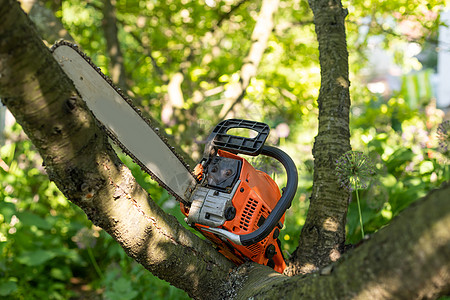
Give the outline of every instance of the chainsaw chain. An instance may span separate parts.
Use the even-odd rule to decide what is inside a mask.
[[[52,52],[57,48],[64,45],[68,46],[77,52],[85,61],[89,63],[94,70],[117,92],[139,116],[159,137],[166,145],[168,149],[172,152],[187,170],[195,177],[187,163],[183,160],[182,156],[175,151],[175,147],[171,146],[165,136],[161,132],[159,128],[153,126],[150,120],[143,115],[140,109],[135,106],[130,98],[124,94],[122,90],[114,85],[111,79],[102,72],[100,68],[95,65],[91,58],[79,49],[78,45],[67,41],[61,40],[53,45],[50,50]],[[137,159],[135,155],[124,146],[118,139],[112,131],[111,131],[96,118],[94,113],[92,113],[96,121],[100,126],[117,146],[120,147],[125,154],[132,158],[133,162],[137,163],[143,171],[150,175],[153,180],[154,180],[171,195],[178,201],[183,203],[185,205],[189,205],[186,201],[175,193],[172,189],[163,182],[150,170],[141,162]]]

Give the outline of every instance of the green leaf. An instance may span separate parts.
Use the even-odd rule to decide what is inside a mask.
[[[23,252],[17,259],[18,262],[25,265],[30,266],[37,266],[42,264],[55,257],[56,255],[54,252],[40,249],[41,250],[29,251]]]
[[[72,275],[71,271],[70,270],[67,266],[63,266],[60,268],[52,268],[50,272],[50,275],[54,278],[63,281],[67,281]]]
[[[17,285],[15,282],[9,281],[7,282],[1,282],[0,285],[0,296],[7,296],[11,294],[15,291],[17,290]]]
[[[1,204],[0,208],[0,212],[4,217],[4,223],[8,223],[9,224],[13,215],[16,214],[16,208],[14,204],[13,203],[5,202],[2,201]]]
[[[19,219],[24,225],[29,226],[35,225],[36,226],[41,229],[48,230],[52,229],[52,225],[43,218],[35,214],[29,212],[23,211],[25,212],[19,212],[16,214]]]
[[[430,173],[434,170],[434,166],[432,162],[430,161],[423,161],[420,165],[419,170],[421,175],[425,174]]]
[[[397,179],[392,174],[388,174],[386,175],[381,177],[380,180],[384,186],[388,188],[392,188],[397,182]]]
[[[394,172],[398,167],[410,161],[414,158],[414,154],[411,149],[401,148],[399,148],[393,153],[386,163],[387,168],[390,173]]]
[[[16,148],[16,144],[14,143],[9,143],[11,144],[7,144],[0,148],[0,156],[8,165],[14,157],[15,150]]]
[[[114,283],[109,291],[106,291],[106,298],[110,300],[130,300],[134,298],[138,295],[138,292],[134,290],[130,281],[125,278],[122,277],[115,281],[114,282]]]

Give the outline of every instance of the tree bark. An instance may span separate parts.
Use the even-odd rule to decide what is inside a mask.
[[[234,286],[241,287],[237,292],[236,299],[301,299],[369,299],[373,300],[392,299],[435,299],[442,295],[448,295],[450,290],[450,203],[448,195],[450,194],[450,184],[448,183],[440,189],[432,191],[425,197],[408,208],[395,218],[390,225],[382,229],[361,245],[345,254],[338,262],[331,264],[312,274],[290,277],[280,276],[264,267],[257,265],[244,265],[235,272],[229,285],[231,291]]]
[[[104,18],[102,24],[107,46],[107,50],[108,56],[110,60],[109,65],[109,71],[113,82],[123,89],[127,89],[126,80],[126,74],[124,64],[124,60],[119,41],[118,36],[117,20],[116,15],[115,4],[115,0],[103,0],[103,8],[102,10]]]
[[[348,56],[344,20],[347,13],[342,7],[340,0],[327,1],[321,0],[310,0],[309,3],[314,15],[315,29],[319,44],[321,75],[321,86],[318,99],[319,115],[319,127],[313,148],[314,164],[314,181],[308,214],[300,235],[299,246],[294,253],[288,267],[285,272],[289,275],[311,272],[339,259],[342,253],[345,241],[345,226],[349,195],[349,192],[341,188],[335,173],[335,162],[342,154],[351,149],[349,141],[350,136],[349,127],[349,113],[350,105],[348,69]]]
[[[216,299],[221,292],[221,284],[226,281],[229,271],[234,265],[219,253],[209,244],[182,227],[174,217],[166,214],[150,199],[145,191],[137,185],[129,170],[121,163],[107,142],[107,136],[101,131],[77,94],[73,86],[38,36],[30,21],[21,10],[17,2],[12,0],[0,0],[0,7],[0,96],[21,125],[42,156],[49,178],[54,181],[67,198],[82,208],[92,222],[106,231],[125,249],[126,253],[157,276],[186,291],[191,297],[201,299]]]

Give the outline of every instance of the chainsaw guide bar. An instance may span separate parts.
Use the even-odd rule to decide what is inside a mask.
[[[111,79],[101,72],[100,68],[96,66],[88,56],[81,51],[77,45],[66,41],[59,41],[50,49],[54,57],[74,84],[80,97],[84,100],[98,122],[100,126],[117,146],[146,172],[162,187],[168,191],[176,200],[185,204],[189,204],[190,194],[195,186],[196,182],[191,171],[183,159],[168,142],[159,129],[154,127],[149,119],[145,117],[142,113],[124,93],[112,83]],[[91,82],[88,80],[96,80],[102,78],[96,82]],[[146,159],[149,154],[152,159]],[[148,151],[143,152],[143,148]],[[155,160],[159,162],[155,165]]]

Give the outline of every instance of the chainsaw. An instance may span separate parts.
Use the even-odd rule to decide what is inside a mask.
[[[51,48],[52,54],[68,77],[72,80],[79,94],[109,137],[147,173],[177,200],[188,224],[199,231],[214,244],[219,252],[237,265],[250,261],[269,266],[281,274],[286,266],[279,237],[285,218],[285,212],[290,206],[296,191],[298,178],[296,167],[291,158],[280,149],[264,144],[270,131],[269,125],[259,122],[237,119],[225,120],[216,125],[207,139],[202,158],[192,172],[161,134],[159,129],[154,127],[122,92],[92,62],[76,45],[61,40]],[[274,180],[266,173],[256,169],[244,158],[238,154],[253,156],[261,155],[270,157],[278,161],[283,165],[287,175],[286,187],[281,192]],[[243,129],[255,132],[255,137],[247,137],[229,134],[230,130]]]

